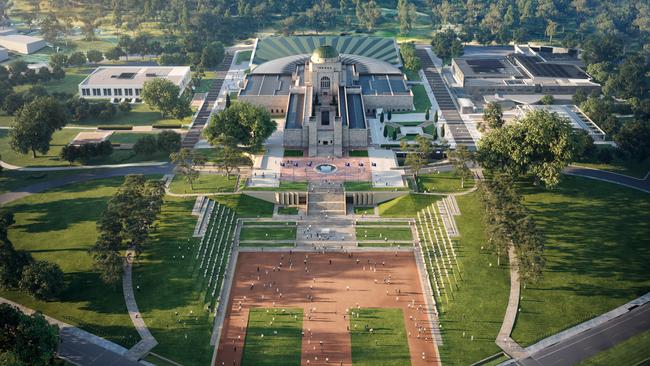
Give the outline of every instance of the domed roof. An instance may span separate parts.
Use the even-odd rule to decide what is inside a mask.
[[[329,45],[323,45],[325,46],[320,46],[313,51],[312,56],[312,60],[314,61],[318,60],[331,59],[337,58],[339,55],[338,51],[333,46]]]

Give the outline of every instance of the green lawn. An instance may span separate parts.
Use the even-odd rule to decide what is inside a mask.
[[[281,181],[279,187],[245,187],[244,190],[257,191],[289,191],[293,190],[298,191],[307,191],[308,187],[308,183],[303,181],[304,182],[299,182]]]
[[[194,92],[197,93],[207,93],[214,82],[217,76],[216,72],[212,71],[207,71],[206,70],[205,75],[199,84],[195,88]]]
[[[143,103],[142,103],[132,105],[132,110],[128,112],[118,112],[112,119],[104,120],[90,119],[71,124],[71,125],[90,126],[106,125],[139,126],[144,126],[156,124],[169,125],[176,125],[180,123],[187,124],[191,123],[192,116],[187,117],[182,121],[169,117],[163,118],[160,112],[153,110]]]
[[[387,366],[410,365],[410,355],[402,309],[396,309],[384,308],[380,309],[372,308],[363,308],[358,310],[359,317],[354,310],[350,318],[352,362],[356,366]]]
[[[190,193],[204,193],[227,192],[233,192],[237,181],[237,177],[233,175],[228,179],[226,175],[216,174],[210,174],[202,173],[193,183],[193,190],[185,179],[185,177],[179,174],[175,175],[169,188],[171,192],[183,194]]]
[[[213,318],[205,309],[213,298],[206,299],[206,281],[203,277],[196,254],[198,249],[198,239],[187,240],[191,237],[197,219],[190,214],[195,200],[190,198],[166,197],[159,219],[158,229],[153,235],[151,245],[146,248],[133,272],[134,285],[141,287],[136,292],[136,299],[142,316],[153,335],[159,343],[152,351],[183,365],[203,365],[210,362],[213,348],[210,344]]]
[[[461,185],[461,179],[455,175],[453,171],[451,172],[446,172],[423,174],[418,175],[418,186],[420,191],[427,192],[449,193],[466,191],[474,186],[474,180],[473,178],[465,180],[463,188]]]
[[[266,227],[257,228],[244,225],[241,231],[240,238],[241,241],[260,240],[266,241],[267,240],[296,240],[296,227],[275,227],[271,230]]]
[[[650,360],[650,331],[645,331],[630,338],[623,342],[580,363],[579,366],[598,366],[621,365],[640,365]]]
[[[295,243],[280,243],[258,242],[247,242],[241,243],[240,241],[239,246],[242,247],[273,247],[286,248],[290,248],[295,247]]]
[[[523,345],[528,345],[576,324],[592,318],[619,306],[647,292],[650,288],[650,277],[648,273],[650,234],[650,195],[620,186],[578,177],[565,176],[562,183],[552,191],[535,188],[528,182],[522,189],[525,205],[531,210],[538,225],[546,237],[545,253],[546,265],[542,280],[535,284],[528,284],[522,292],[521,310],[512,337]]]
[[[366,150],[350,150],[348,153],[349,157],[368,157],[368,151]]]
[[[284,150],[284,157],[303,157],[304,153],[304,151],[302,150],[298,150],[286,149],[288,150]]]
[[[356,231],[356,237],[358,241],[368,241],[372,240],[381,241],[400,241],[413,240],[411,229],[410,227],[397,227],[393,226],[389,227],[361,227],[357,226]]]
[[[146,133],[136,132],[114,132],[109,138],[110,142],[114,144],[134,144],[141,138],[147,135],[156,135],[157,132]]]
[[[273,213],[274,204],[269,202],[265,201],[243,194],[234,194],[232,195],[226,195],[212,196],[211,199],[219,202],[234,210],[238,217],[248,218],[259,217],[271,217]]]
[[[575,165],[604,170],[620,174],[627,175],[638,178],[644,178],[650,171],[650,158],[640,162],[632,159],[628,159],[614,158],[610,164],[598,163],[589,163],[583,162],[575,163]]]
[[[408,190],[408,187],[374,187],[371,182],[353,181],[348,181],[344,183],[345,190],[350,191],[369,191],[373,190],[377,191],[397,191]]]
[[[44,155],[37,153],[36,158],[32,158],[31,153],[23,155],[12,150],[9,144],[10,139],[7,130],[0,130],[0,155],[3,161],[14,165],[30,167],[53,166],[69,166],[69,162],[60,160],[58,155],[62,148],[74,138],[81,131],[74,129],[63,129],[54,133],[49,152]],[[150,156],[140,155],[136,155],[133,151],[127,150],[115,150],[111,155],[104,157],[100,157],[88,160],[85,165],[119,164],[152,161],[164,161],[168,160],[168,155],[160,152]],[[71,165],[80,165],[78,162]]]
[[[354,213],[358,215],[364,214],[367,215],[374,215],[374,211],[375,213],[374,207],[355,207],[354,209]]]
[[[498,267],[495,255],[481,248],[486,242],[483,221],[483,208],[476,192],[468,195],[456,197],[462,215],[454,217],[461,235],[457,242],[456,249],[461,278],[458,287],[451,292],[450,301],[443,306],[440,316],[442,328],[443,345],[439,347],[443,365],[468,365],[500,351],[494,343],[502,322],[509,296],[509,271],[505,263]]]
[[[9,236],[17,250],[27,250],[37,260],[45,260],[58,264],[64,272],[67,287],[59,300],[46,302],[35,300],[22,292],[1,290],[0,295],[11,300],[40,311],[55,318],[78,326],[90,332],[130,348],[140,339],[128,316],[123,298],[121,285],[116,287],[107,286],[102,283],[97,272],[93,270],[92,256],[87,251],[96,241],[96,221],[106,206],[108,200],[122,183],[124,178],[112,178],[86,182],[62,187],[30,196],[8,204],[6,208],[15,213],[16,224],[9,229]]]
[[[418,72],[413,71],[408,69],[405,69],[404,72],[407,77],[409,81],[420,81],[421,79],[418,73]]]
[[[423,85],[412,85],[411,89],[413,93],[413,100],[416,112],[424,113],[427,109],[431,108],[431,103],[425,88]]]
[[[28,186],[59,178],[64,176],[78,174],[81,172],[77,171],[61,171],[39,172],[27,172],[21,171],[3,170],[0,174],[0,194],[24,188]],[[83,173],[88,173],[93,170],[84,170]]]
[[[249,315],[241,365],[246,366],[284,365],[288,366],[295,365],[300,365],[301,358],[302,330],[302,321],[303,313],[302,309],[292,308],[282,310],[275,308],[270,309],[264,308],[254,308],[250,310]]]
[[[423,195],[411,193],[383,203],[379,204],[379,214],[383,217],[400,217],[409,218],[416,217],[417,212],[437,201],[443,198],[439,196]]]
[[[0,112],[0,127],[7,127],[11,126],[14,122],[14,116],[10,116],[8,115],[4,112]]]
[[[43,83],[29,84],[19,85],[13,89],[17,92],[21,92],[29,89],[33,85],[40,85],[45,87],[49,93],[68,93],[74,95],[78,94],[78,84],[85,79],[94,69],[93,67],[81,66],[83,67],[74,67],[66,68],[65,70],[66,76],[61,80],[54,80]]]
[[[248,62],[249,61],[252,54],[252,50],[248,50],[244,51],[241,51],[237,53],[237,56],[235,62],[238,64],[240,64],[244,62]]]
[[[299,211],[297,207],[279,207],[278,210],[278,214],[283,215],[297,215]]]

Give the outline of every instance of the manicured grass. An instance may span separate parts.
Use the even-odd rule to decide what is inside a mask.
[[[140,340],[128,316],[123,297],[121,285],[115,287],[107,286],[100,280],[99,275],[93,268],[93,261],[88,249],[94,244],[97,235],[96,224],[108,201],[123,182],[123,177],[90,181],[62,187],[39,194],[35,194],[9,204],[5,207],[14,213],[16,222],[9,230],[9,237],[16,249],[28,251],[36,260],[44,260],[58,264],[65,273],[66,289],[58,300],[48,302],[36,300],[24,293],[18,291],[0,290],[1,296],[42,312],[52,317],[78,326],[92,333],[128,347]]]
[[[153,110],[143,103],[142,103],[132,105],[132,110],[128,112],[118,112],[112,119],[104,120],[90,119],[71,124],[72,125],[90,126],[107,125],[120,125],[143,126],[157,124],[176,125],[180,123],[187,124],[191,123],[191,116],[186,117],[183,121],[169,117],[163,118],[160,112]]]
[[[354,213],[358,215],[364,214],[367,215],[374,215],[374,207],[355,207],[354,209]]]
[[[114,132],[109,138],[110,142],[114,144],[135,144],[138,140],[144,136],[149,135],[156,135],[156,132],[149,133],[133,132]]]
[[[238,64],[240,64],[244,62],[248,62],[249,61],[252,54],[252,50],[245,50],[247,51],[242,51],[238,53],[235,61]]]
[[[17,92],[21,92],[29,89],[33,85],[39,85],[45,87],[49,93],[66,93],[74,95],[78,94],[78,84],[85,79],[95,68],[83,66],[81,67],[74,67],[66,68],[65,70],[66,76],[61,80],[53,80],[43,83],[18,85],[13,89]]]
[[[297,207],[279,207],[278,210],[278,214],[283,215],[297,215],[299,211]]]
[[[294,308],[285,309],[283,313],[281,309],[253,308],[249,313],[248,321],[241,365],[247,366],[284,365],[300,365],[301,358],[302,330],[303,309]]]
[[[408,190],[408,187],[374,187],[371,182],[363,182],[349,181],[344,183],[344,186],[347,191],[369,191],[373,190],[378,191],[397,191]]]
[[[284,150],[284,157],[303,157],[304,153],[304,151],[302,150],[294,150],[288,149],[290,150]]]
[[[417,112],[424,112],[431,107],[431,103],[426,91],[425,87],[422,85],[412,85],[411,89],[413,93],[413,100],[415,108]]]
[[[216,174],[210,174],[202,173],[193,183],[193,189],[183,176],[178,174],[174,176],[169,188],[171,192],[180,194],[197,193],[233,192],[238,178],[232,174],[228,179],[226,175]]]
[[[513,338],[525,346],[606,312],[648,292],[650,288],[650,278],[648,274],[650,225],[650,195],[620,186],[579,177],[565,176],[562,183],[553,190],[545,190],[528,183],[520,189],[524,195],[524,204],[531,210],[540,230],[546,235],[545,251],[546,265],[541,282],[527,285],[522,291],[521,309],[514,329]]]
[[[417,178],[419,190],[425,192],[430,192],[449,193],[465,191],[473,187],[475,183],[473,178],[466,179],[464,183],[464,187],[461,186],[461,179],[454,174],[454,172],[439,172],[441,173],[420,174]]]
[[[206,70],[205,75],[199,84],[195,88],[194,92],[197,93],[207,93],[214,82],[216,78],[216,72],[212,71],[207,71]]]
[[[297,223],[294,221],[247,221],[243,224],[247,225],[258,226],[283,226],[281,227],[288,226],[296,226]]]
[[[6,112],[0,112],[0,127],[7,127],[11,126],[14,122],[14,116],[11,116],[4,113]]]
[[[410,355],[402,309],[396,309],[384,308],[380,309],[372,308],[363,308],[358,310],[359,316],[353,311],[350,318],[352,362],[356,366],[377,366],[410,365]]]
[[[348,154],[350,158],[351,157],[368,157],[368,151],[366,150],[350,150]]]
[[[372,241],[365,242],[362,241],[358,242],[358,247],[364,247],[371,248],[375,247],[379,248],[380,247],[406,247],[411,245],[412,244],[404,243],[396,243],[393,241],[378,241],[370,242]]]
[[[379,215],[385,217],[402,217],[409,218],[416,217],[418,211],[443,198],[439,196],[424,195],[411,193],[383,203],[379,204]]]
[[[288,248],[295,247],[295,243],[279,243],[259,242],[240,242],[239,245],[241,247],[273,247]]]
[[[358,241],[367,240],[375,240],[398,241],[413,240],[411,231],[410,227],[398,227],[393,226],[389,227],[356,227],[356,237]]]
[[[360,226],[408,226],[410,222],[406,221],[379,221],[357,220],[357,225]]]
[[[274,205],[272,203],[265,201],[243,194],[234,194],[232,195],[226,195],[212,196],[211,199],[219,202],[234,210],[238,217],[272,217]]]
[[[206,310],[207,305],[214,297],[210,296],[208,301],[205,294],[207,281],[203,276],[203,271],[199,269],[200,258],[196,258],[198,247],[198,239],[187,240],[191,237],[197,219],[190,214],[195,200],[191,198],[166,197],[159,217],[158,228],[152,236],[151,245],[147,246],[138,263],[134,266],[133,275],[134,286],[140,286],[135,295],[142,317],[159,344],[152,351],[181,364],[191,366],[205,365],[210,362],[213,349],[210,345],[213,317]]]
[[[499,349],[494,342],[502,323],[509,295],[509,271],[505,262],[498,266],[495,255],[486,250],[481,249],[487,241],[483,224],[483,208],[477,193],[456,197],[462,215],[454,217],[461,235],[456,244],[457,259],[460,270],[460,277],[458,287],[452,290],[449,303],[445,301],[440,302],[443,345],[439,347],[443,365],[468,365],[498,352]]]
[[[598,163],[588,163],[584,162],[576,163],[574,165],[609,171],[638,178],[644,178],[650,171],[650,158],[640,162],[632,159],[628,159],[614,158],[610,164]]]
[[[281,181],[279,187],[245,187],[244,191],[245,190],[258,191],[289,191],[293,190],[298,191],[307,191],[308,187],[308,182],[297,182]]]
[[[271,230],[265,227],[263,228],[247,227],[245,224],[241,231],[240,240],[244,241],[255,240],[296,240],[296,227],[275,227]]]
[[[645,331],[630,338],[623,342],[580,363],[579,366],[598,366],[621,365],[640,365],[649,360],[650,360],[650,331]]]

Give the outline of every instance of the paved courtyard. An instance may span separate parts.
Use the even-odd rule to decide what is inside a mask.
[[[332,182],[359,181],[363,181],[367,182],[371,181],[371,163],[369,159],[364,157],[351,157],[343,158],[321,157],[285,157],[282,161],[281,174],[280,179],[284,181],[321,182],[326,180]],[[322,164],[334,165],[335,169],[332,173],[321,173],[315,168]]]
[[[304,310],[301,364],[320,365],[330,364],[341,365],[351,365],[351,340],[347,328],[350,323],[345,309],[352,311],[356,308],[402,308],[412,365],[439,365],[439,357],[432,337],[430,315],[427,310],[421,283],[416,279],[420,278],[413,252],[359,252],[348,254],[344,253],[282,252],[265,253],[257,252],[239,252],[234,279],[217,354],[216,365],[239,365],[242,355],[249,309],[254,308],[300,308]],[[281,262],[281,271],[273,271]],[[323,347],[312,347],[322,341]],[[384,282],[390,278],[390,284]]]

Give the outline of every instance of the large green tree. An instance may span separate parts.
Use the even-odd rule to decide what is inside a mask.
[[[20,108],[16,115],[15,121],[10,132],[10,145],[15,151],[25,154],[31,151],[34,158],[37,152],[44,154],[49,151],[51,139],[54,132],[64,127],[67,122],[67,116],[64,110],[57,100],[51,97],[37,97],[36,99]]]
[[[504,123],[503,118],[503,114],[501,106],[497,103],[493,102],[489,102],[486,106],[483,113],[483,120],[487,125],[490,129],[494,129],[502,127]]]
[[[501,171],[513,176],[532,175],[537,182],[541,182],[550,187],[557,185],[562,171],[574,158],[573,154],[577,149],[573,146],[576,140],[573,136],[573,130],[568,120],[560,117],[556,114],[541,110],[536,110],[530,112],[515,123],[485,134],[478,144],[478,158],[484,168],[493,171]]]
[[[49,300],[58,297],[65,287],[64,274],[58,265],[43,261],[37,261],[23,268],[22,277],[20,281],[20,287],[35,298],[43,300]]]
[[[0,304],[0,354],[9,353],[12,355],[6,355],[1,358],[22,362],[13,364],[18,365],[45,366],[53,363],[59,341],[59,330],[57,326],[49,324],[42,314],[36,313],[30,316],[23,313],[18,309],[8,304]]]
[[[242,102],[235,102],[228,108],[213,116],[204,133],[212,145],[217,145],[219,136],[224,135],[234,140],[236,144],[247,147],[252,151],[258,151],[264,142],[277,128],[275,122],[271,120],[270,114],[265,108]]]
[[[409,32],[413,27],[414,22],[417,20],[417,9],[415,4],[411,3],[407,0],[398,0],[397,7],[397,11],[398,19],[400,27],[400,33],[404,34]]]
[[[199,176],[199,171],[196,167],[206,164],[206,159],[203,155],[198,153],[193,150],[185,148],[181,148],[180,151],[170,154],[170,158],[173,164],[175,164],[175,171],[183,176],[185,180],[190,186],[193,191],[193,184]]]
[[[163,117],[170,115],[179,119],[183,119],[191,112],[189,99],[182,97],[179,87],[169,80],[161,78],[156,78],[145,82],[141,93],[141,97],[144,102],[153,109],[160,111]]]
[[[446,29],[445,31],[436,33],[431,42],[433,52],[447,64],[449,63],[452,58],[457,57],[463,54],[463,45],[455,32],[450,29]]]
[[[242,166],[252,166],[252,159],[242,151],[237,145],[236,141],[231,137],[222,134],[214,140],[214,144],[216,152],[215,157],[213,160],[216,166],[225,171],[228,180],[232,171]]]

